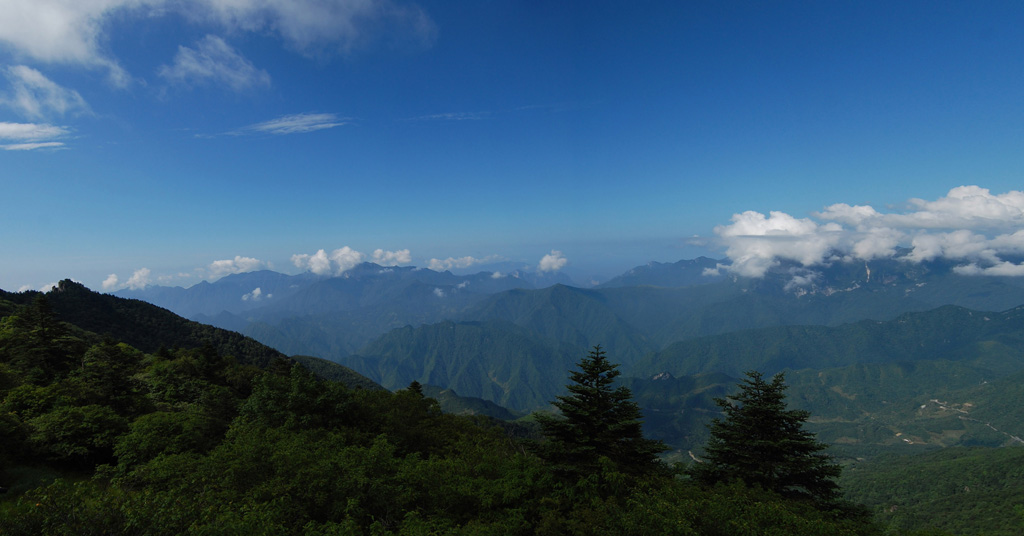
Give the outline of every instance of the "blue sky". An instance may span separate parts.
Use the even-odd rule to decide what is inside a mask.
[[[498,259],[546,270],[564,270],[580,281],[609,276],[649,261],[674,261],[703,254],[731,258],[738,272],[755,276],[781,257],[816,265],[842,255],[867,259],[893,253],[895,244],[915,248],[918,260],[944,255],[962,260],[965,273],[1024,273],[1011,257],[1024,252],[1024,207],[1019,202],[1024,166],[1024,8],[1017,2],[463,2],[283,0],[6,0],[0,28],[0,289],[39,288],[68,276],[98,290],[148,284],[189,285],[236,271],[264,268],[293,273],[308,269],[338,272],[355,260],[468,268]]]

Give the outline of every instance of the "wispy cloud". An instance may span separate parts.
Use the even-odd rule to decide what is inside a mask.
[[[416,48],[431,47],[436,37],[436,26],[428,15],[414,4],[395,0],[358,1],[293,0],[104,0],[99,1],[33,0],[4,0],[0,27],[0,41],[20,56],[44,63],[73,64],[106,71],[110,83],[122,87],[129,85],[133,79],[103,45],[119,24],[129,24],[133,19],[176,14],[198,26],[223,28],[226,32],[255,32],[277,36],[290,48],[306,55],[345,54],[380,43]]]
[[[264,70],[258,69],[218,36],[207,35],[197,43],[195,48],[180,46],[172,64],[161,67],[157,73],[171,83],[187,86],[206,84],[224,85],[235,91],[242,91],[250,88],[270,86],[271,81],[270,75]]]
[[[304,113],[284,116],[264,122],[251,125],[229,133],[233,135],[245,135],[262,134],[283,135],[307,133],[332,128],[349,124],[350,120],[346,118],[341,118],[334,114],[326,113],[315,114],[311,113]]]
[[[761,213],[749,211],[734,215],[731,224],[714,227],[714,231],[732,263],[717,269],[751,277],[761,277],[770,269],[783,261],[791,261],[807,267],[845,261],[896,258],[908,262],[922,262],[943,259],[964,263],[955,269],[966,275],[1024,275],[1024,266],[1010,261],[1024,254],[1024,194],[1019,190],[996,195],[978,186],[961,186],[950,190],[946,196],[933,201],[912,198],[903,212],[883,213],[868,205],[834,204],[808,218],[797,218],[782,212]]]
[[[424,115],[410,118],[411,121],[454,121],[479,120],[487,118],[491,115],[490,112],[453,112],[449,113],[444,113]]]
[[[5,67],[2,71],[10,84],[11,92],[0,96],[0,105],[10,108],[30,119],[41,119],[55,115],[62,116],[69,113],[91,113],[89,106],[78,92],[62,87],[49,79],[37,70],[23,65]]]
[[[69,129],[65,127],[46,124],[0,122],[0,142],[9,141],[14,143],[0,144],[0,148],[7,150],[32,150],[44,148],[59,148],[64,146],[64,142],[56,141],[69,135]]]
[[[1,144],[0,143],[0,148],[7,151],[28,151],[40,149],[55,149],[64,147],[66,145],[61,142],[38,142],[34,143]]]

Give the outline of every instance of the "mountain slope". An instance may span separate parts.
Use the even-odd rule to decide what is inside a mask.
[[[569,369],[580,356],[575,347],[536,337],[535,333],[507,322],[472,322],[458,323],[448,321],[414,328],[410,326],[392,331],[361,350],[360,354],[342,358],[337,361],[391,389],[403,388],[413,381],[452,389],[464,396],[477,397],[517,410],[530,410],[546,406],[561,390]]]
[[[234,356],[240,363],[264,367],[276,360],[291,360],[285,354],[240,334],[187,320],[167,310],[139,300],[127,299],[95,292],[76,282],[66,279],[44,297],[58,319],[86,331],[102,336],[107,335],[146,353],[155,353],[161,349],[180,348],[184,349],[210,347],[220,355]],[[348,386],[371,387],[372,381],[336,364],[327,362],[314,367],[321,377],[340,380]],[[11,293],[0,290],[0,303],[7,302],[18,305],[26,305],[39,296],[37,292]],[[7,311],[0,310],[0,316],[12,313],[14,308],[6,307]],[[315,358],[305,358],[304,364],[314,363]]]
[[[465,319],[494,320],[512,323],[532,331],[542,337],[571,345],[583,352],[596,345],[602,345],[617,363],[630,363],[654,348],[639,330],[623,320],[608,306],[604,297],[600,292],[559,285],[555,285],[544,289],[534,290],[513,290],[491,296],[468,310],[461,317]]]
[[[827,368],[867,362],[914,361],[924,359],[962,359],[984,351],[995,359],[1024,351],[1024,308],[1017,308],[1001,313],[982,313],[954,306],[946,306],[928,312],[904,314],[894,320],[884,322],[868,320],[836,327],[818,326],[784,326],[744,331],[682,341],[643,359],[628,371],[640,376],[668,372],[676,376],[715,371],[738,375],[752,368],[769,374],[787,368]]]

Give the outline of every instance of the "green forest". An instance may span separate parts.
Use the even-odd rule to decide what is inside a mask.
[[[0,534],[723,534],[877,534],[881,530],[859,510],[844,503],[809,500],[732,480],[698,484],[681,466],[670,467],[652,456],[662,446],[638,435],[637,411],[627,391],[605,382],[592,394],[611,405],[591,416],[599,429],[608,418],[623,426],[591,438],[579,429],[568,439],[533,434],[488,418],[444,414],[416,383],[395,393],[323,379],[293,360],[250,351],[250,345],[215,340],[221,333],[184,337],[178,346],[162,338],[156,350],[143,351],[109,333],[100,334],[60,320],[45,295],[31,293],[0,300],[0,484],[7,489],[0,504]],[[139,342],[143,332],[162,333],[171,326],[152,325],[132,331]],[[128,318],[131,314],[94,311],[93,318]],[[606,379],[615,366],[607,362],[596,374]],[[563,456],[565,449],[584,449],[586,456]],[[83,292],[69,283],[67,292]]]
[[[891,458],[881,463],[852,464],[829,455],[829,447],[803,428],[812,412],[787,407],[785,375],[766,377],[752,370],[736,387],[713,398],[721,416],[699,433],[708,440],[703,450],[682,463],[666,464],[666,444],[643,435],[641,414],[629,388],[619,381],[618,363],[599,346],[570,366],[568,384],[550,401],[559,413],[518,417],[496,406],[482,408],[502,418],[446,413],[431,393],[453,405],[456,395],[414,382],[392,393],[344,367],[312,357],[288,357],[240,335],[189,321],[144,302],[97,294],[67,280],[51,293],[0,294],[0,534],[590,534],[769,535],[1012,534],[1024,528],[1020,493],[1020,472],[1007,472],[1024,450],[1000,448],[1000,458],[986,457],[997,449],[939,451],[946,457]],[[957,511],[949,494],[974,493],[966,511]],[[957,474],[982,469],[965,491]],[[943,518],[932,510],[954,512]]]

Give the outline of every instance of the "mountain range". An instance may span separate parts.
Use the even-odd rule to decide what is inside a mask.
[[[220,352],[245,354],[260,364],[289,355],[321,376],[364,388],[403,389],[415,380],[448,411],[477,413],[510,420],[532,411],[550,409],[550,402],[564,391],[569,371],[591,346],[600,344],[620,366],[621,380],[643,410],[645,433],[672,446],[671,460],[698,460],[710,420],[721,414],[715,400],[734,392],[744,371],[785,372],[789,405],[811,413],[807,425],[847,467],[851,486],[859,486],[858,475],[878,475],[880,461],[903,455],[924,474],[942,473],[935,452],[962,447],[993,449],[1024,445],[1024,285],[1020,278],[964,276],[945,263],[836,263],[813,271],[782,264],[758,279],[734,276],[710,258],[668,264],[650,263],[590,289],[563,284],[538,285],[534,279],[484,272],[460,275],[423,269],[361,265],[343,277],[292,276],[265,271],[234,275],[185,289],[154,288],[117,293],[147,299],[238,332],[232,333],[194,322],[136,299],[99,295],[67,280],[48,296],[64,320],[96,333],[110,333],[151,353],[164,344],[214,345]],[[2,293],[0,307],[30,299],[27,294]],[[243,336],[252,335],[273,350]]]

